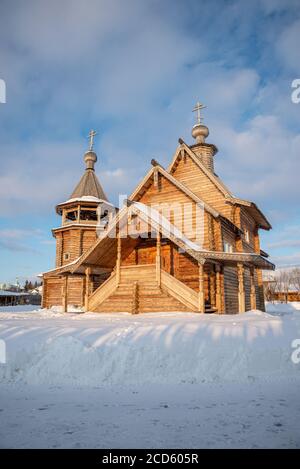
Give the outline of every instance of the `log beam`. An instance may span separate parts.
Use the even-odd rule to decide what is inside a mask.
[[[67,275],[63,277],[62,294],[62,306],[63,312],[67,312],[68,306],[67,290],[68,288],[68,277]]]
[[[132,310],[132,314],[138,314],[139,310],[138,300],[139,296],[138,287],[138,281],[135,281],[133,285],[133,297]]]
[[[244,266],[242,263],[238,263],[237,265],[238,275],[238,294],[239,312],[241,313],[245,312],[245,298],[244,279]]]
[[[255,279],[255,271],[253,267],[250,270],[251,291],[250,293],[251,297],[251,309],[254,310],[257,308],[256,301],[256,296]]]
[[[222,313],[222,298],[221,279],[221,266],[222,265],[218,264],[215,266],[216,272],[216,305],[217,311],[219,314]]]
[[[89,267],[85,269],[85,301],[84,303],[85,307],[85,311],[88,311],[88,305],[90,293],[90,282],[91,268]]]
[[[198,309],[200,313],[204,313],[205,311],[205,302],[204,283],[204,266],[205,260],[203,260],[198,262],[199,272],[199,284],[198,303]]]
[[[42,308],[47,308],[47,281],[44,277],[43,279],[43,283],[42,296],[42,302],[41,304]],[[6,299],[5,300],[6,302]]]
[[[156,280],[159,286],[161,285],[161,237],[160,232],[157,232],[156,243]]]
[[[116,270],[116,280],[118,286],[120,284],[121,272],[121,242],[122,244],[121,234],[119,230],[117,237],[117,251]]]
[[[209,279],[210,297],[210,303],[212,307],[215,307],[216,305],[216,275],[214,269],[214,264],[211,264],[210,267]]]

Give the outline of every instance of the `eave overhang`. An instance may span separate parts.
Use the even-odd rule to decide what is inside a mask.
[[[263,229],[268,230],[272,229],[271,225],[265,216],[257,206],[254,202],[252,202],[234,197],[228,197],[227,195],[227,202],[234,205],[245,206],[253,217],[259,227]]]

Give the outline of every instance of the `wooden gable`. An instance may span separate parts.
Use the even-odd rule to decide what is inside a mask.
[[[160,167],[154,170],[152,174],[148,176],[143,185],[138,192],[132,195],[131,200],[140,202],[146,205],[157,207],[158,211],[164,215],[168,220],[186,235],[189,239],[194,240],[202,234],[203,238],[203,247],[208,250],[211,246],[212,242],[209,236],[209,220],[216,218],[220,215],[208,206],[198,197],[191,193],[188,188],[184,188],[181,183],[177,181]],[[204,216],[201,222],[198,217]]]
[[[207,170],[205,171],[202,167],[201,163],[198,165],[188,152],[185,151],[178,154],[177,158],[170,167],[170,173],[204,201],[224,216],[232,220],[232,206],[227,202],[225,190],[222,190],[221,186],[218,187],[217,181],[207,175]],[[195,154],[193,158],[197,159],[198,158]]]

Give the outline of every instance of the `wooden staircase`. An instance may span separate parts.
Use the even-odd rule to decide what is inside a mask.
[[[184,304],[189,311],[198,311],[198,293],[165,271],[161,269],[161,285],[162,289],[170,295],[178,300],[179,302]]]
[[[117,287],[117,283],[116,274],[112,273],[110,277],[95,290],[91,295],[88,300],[88,310],[91,311],[98,311],[98,305],[103,303],[106,299],[110,297]]]
[[[150,265],[124,266],[120,267],[120,276],[118,285],[115,272],[90,296],[88,304],[88,310],[96,312],[128,312],[132,313],[147,312],[157,312],[194,311],[198,311],[199,304],[198,299],[198,293],[187,286],[166,272],[162,270],[158,279],[155,263]]]

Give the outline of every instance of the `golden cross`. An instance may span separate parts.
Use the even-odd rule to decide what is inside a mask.
[[[97,134],[97,132],[93,130],[92,129],[89,133],[88,137],[90,142],[90,145],[89,150],[92,151],[93,149],[94,142],[94,138]]]
[[[201,121],[204,119],[201,116],[200,111],[205,108],[207,107],[199,102],[197,102],[193,110],[193,112],[197,112],[197,124],[201,124]]]

